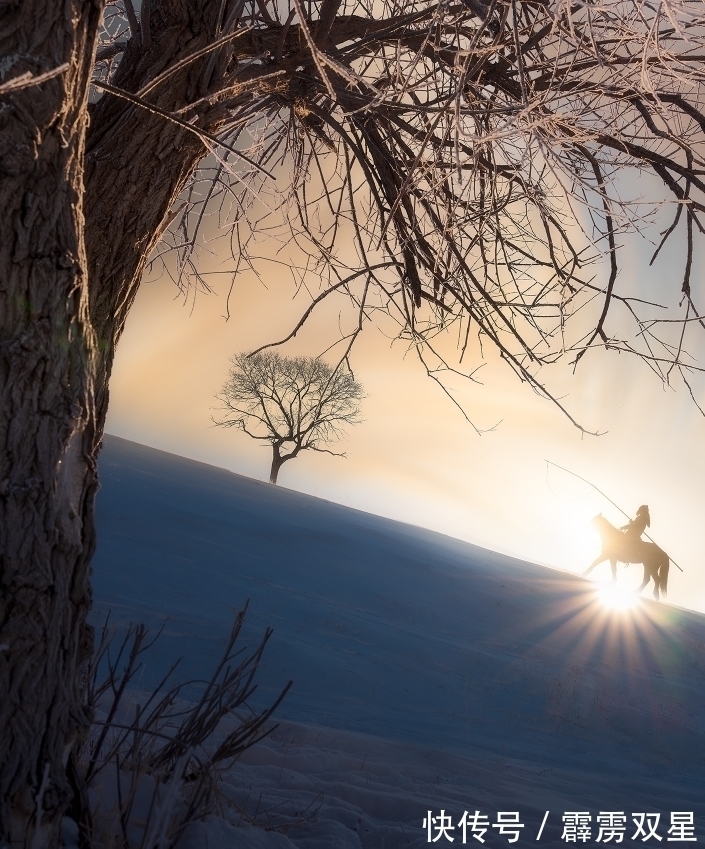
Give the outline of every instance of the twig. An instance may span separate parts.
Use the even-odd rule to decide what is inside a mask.
[[[32,75],[29,71],[4,83],[0,84],[0,95],[2,95],[34,86],[39,85],[66,72],[71,65],[67,62],[54,69],[38,75]]]

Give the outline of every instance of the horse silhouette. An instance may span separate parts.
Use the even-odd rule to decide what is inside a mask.
[[[610,561],[612,573],[612,581],[616,582],[616,572],[617,562],[630,563],[641,563],[644,567],[644,579],[637,592],[641,592],[653,577],[654,585],[653,596],[658,601],[660,592],[666,597],[670,558],[657,544],[637,539],[631,539],[613,525],[600,514],[593,519],[592,523],[601,537],[602,549],[600,554],[582,575],[587,576],[596,566],[606,560]]]

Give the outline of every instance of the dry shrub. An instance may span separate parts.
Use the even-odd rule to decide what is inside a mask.
[[[253,680],[272,629],[267,628],[258,646],[251,653],[235,646],[247,612],[248,602],[236,615],[225,649],[209,680],[176,682],[172,679],[178,660],[150,693],[141,693],[133,686],[145,655],[159,635],[149,640],[145,626],[131,626],[119,643],[107,620],[85,677],[86,701],[94,717],[91,734],[72,762],[70,772],[76,789],[74,806],[67,813],[79,827],[75,839],[81,849],[167,849],[174,846],[188,824],[201,819],[214,810],[218,771],[231,765],[241,753],[275,729],[268,721],[290,688],[291,680],[269,708],[256,712],[247,703],[257,687]],[[224,719],[235,717],[235,726],[224,734],[219,732]],[[65,824],[65,844],[70,841],[75,828],[69,819]],[[197,686],[203,689],[196,702],[183,698]]]

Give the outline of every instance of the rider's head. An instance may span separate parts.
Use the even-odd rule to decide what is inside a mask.
[[[649,509],[647,505],[641,505],[637,511],[637,517],[645,514],[646,518],[646,522],[647,526],[650,526],[650,518]]]

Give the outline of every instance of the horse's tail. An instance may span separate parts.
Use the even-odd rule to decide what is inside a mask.
[[[670,559],[666,553],[662,551],[662,558],[659,570],[658,571],[658,578],[657,582],[659,590],[665,598],[667,594],[667,587],[670,563]]]

